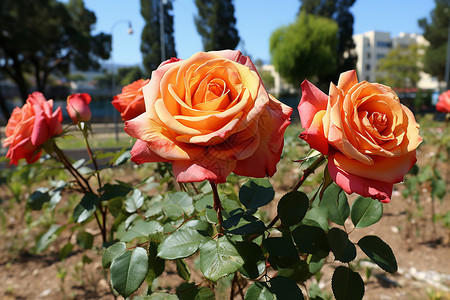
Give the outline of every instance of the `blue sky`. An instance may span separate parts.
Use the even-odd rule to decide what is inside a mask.
[[[235,15],[237,19],[237,28],[243,43],[237,48],[242,50],[241,46],[255,59],[259,58],[270,63],[269,41],[270,35],[276,28],[293,22],[300,6],[300,0],[235,0]],[[84,0],[87,8],[95,12],[97,17],[97,24],[95,30],[110,33],[113,29],[113,59],[116,64],[137,64],[141,62],[142,58],[140,51],[141,32],[144,25],[144,21],[140,13],[140,0]],[[434,7],[434,0],[357,0],[351,10],[355,18],[354,27],[355,34],[373,30],[389,32],[394,36],[401,32],[416,33],[422,33],[417,20],[424,17],[429,17],[431,11]],[[195,7],[194,0],[175,0],[173,13],[174,17],[175,40],[178,57],[186,59],[193,54],[202,50],[201,40],[196,30],[193,19],[197,12]],[[131,36],[127,34],[127,21],[131,21],[134,32]]]

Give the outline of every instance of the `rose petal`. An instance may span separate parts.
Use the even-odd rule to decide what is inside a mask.
[[[172,168],[175,176],[178,182],[200,182],[206,180],[211,181],[215,183],[225,183],[228,175],[232,172],[236,165],[236,161],[223,161],[213,158],[205,156],[195,161],[174,161],[172,164]]]
[[[298,106],[299,115],[300,115],[301,124],[304,129],[309,129],[312,122],[316,113],[322,110],[326,110],[327,108],[328,96],[308,81],[306,80],[301,83],[302,95],[301,100]]]
[[[369,197],[380,201],[386,203],[390,202],[392,193],[393,184],[366,178],[351,174],[337,167],[330,158],[328,161],[328,170],[332,180],[348,194],[356,193],[364,197]]]

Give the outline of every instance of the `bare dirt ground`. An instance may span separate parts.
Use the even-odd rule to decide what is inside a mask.
[[[411,200],[404,199],[396,189],[391,203],[384,205],[384,215],[378,223],[365,229],[354,230],[349,237],[355,243],[361,237],[368,234],[376,234],[391,246],[397,259],[399,270],[395,275],[387,274],[375,265],[366,262],[364,253],[358,252],[358,263],[353,267],[360,272],[365,282],[365,300],[450,299],[450,229],[445,227],[440,221],[432,222],[432,201],[426,192],[419,200],[419,204]],[[90,232],[96,236],[94,242],[98,250],[81,251],[76,246],[68,258],[62,261],[58,258],[59,249],[69,240],[76,245],[75,238],[63,233],[42,255],[32,255],[29,250],[33,243],[38,230],[29,230],[25,224],[24,215],[24,203],[12,205],[5,198],[6,192],[0,188],[0,196],[3,200],[0,209],[2,218],[0,224],[0,300],[23,299],[115,299],[109,288],[107,273],[101,266],[101,240],[98,232],[94,228]],[[181,282],[172,265],[168,263],[165,271],[161,278],[160,285],[165,287],[176,286]],[[318,285],[329,291],[332,272],[338,264],[331,261],[323,267],[323,276]],[[450,210],[450,198],[448,193],[443,202],[435,201],[435,212],[443,214]],[[194,273],[191,280],[198,284],[202,278]],[[229,299],[227,293],[221,293],[218,299]],[[424,155],[431,149],[422,149],[418,155]],[[269,205],[272,214],[277,200]],[[89,263],[82,264],[83,256],[85,261],[93,260]],[[194,261],[189,261],[192,272]],[[403,185],[399,184],[394,188],[401,189]]]

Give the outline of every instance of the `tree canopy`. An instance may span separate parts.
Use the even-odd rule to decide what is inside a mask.
[[[350,10],[351,6],[355,3],[356,0],[300,0],[302,4],[300,10],[300,12],[333,19],[337,24],[338,28],[337,35],[338,38],[336,55],[337,57],[337,67],[332,74],[324,74],[321,79],[326,82],[333,81],[337,81],[341,73],[356,68],[357,56],[354,50],[355,46],[353,39],[353,28],[354,18]]]
[[[405,88],[416,87],[417,83],[420,79],[419,73],[422,70],[420,62],[422,61],[423,54],[423,50],[418,44],[412,44],[407,47],[402,47],[396,48],[390,51],[387,56],[379,60],[377,68],[381,75],[377,77],[377,81],[381,83],[392,87],[395,89],[401,89]]]
[[[337,34],[338,28],[336,22],[327,18],[301,13],[297,18],[295,22],[287,26],[282,26],[272,33],[270,40],[270,50],[272,58],[272,62],[281,76],[289,82],[297,86],[306,78],[310,79],[334,72],[337,67],[337,54],[336,56]]]
[[[91,31],[96,21],[95,13],[86,9],[82,0],[69,0],[67,4],[56,0],[0,0],[0,6],[1,12],[0,25],[0,72],[15,82],[21,94],[21,98],[25,101],[28,95],[30,86],[35,85],[37,90],[45,93],[46,85],[51,74],[60,76],[68,73],[71,65],[81,70],[99,67],[99,59],[108,59],[111,48],[111,36],[103,33],[92,35]],[[30,74],[32,79],[28,80]]]
[[[235,49],[237,46],[240,40],[236,26],[236,19],[234,15],[234,6],[231,0],[194,0],[198,10],[198,15],[194,17],[195,24],[198,32],[202,38],[203,47],[205,51],[229,49]]]
[[[447,45],[448,33],[450,14],[450,1],[446,0],[435,0],[436,5],[431,14],[431,19],[424,18],[419,20],[419,25],[424,31],[423,35],[428,41],[430,43],[428,48],[426,49],[424,59],[424,66],[425,72],[438,77],[439,81],[444,79],[446,59]]]
[[[165,57],[162,59],[161,50],[160,19],[160,12],[161,4],[160,0],[141,0],[141,14],[146,22],[142,32],[141,39],[141,52],[143,55],[143,63],[149,78],[152,71],[156,69],[162,61],[177,56],[175,45],[173,23],[173,17],[170,13],[173,9],[172,0],[168,0],[163,6],[164,30],[164,39]]]

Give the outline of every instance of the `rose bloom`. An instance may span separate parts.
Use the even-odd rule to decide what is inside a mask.
[[[436,110],[442,112],[446,113],[450,113],[450,90],[449,90],[445,92],[444,92],[441,94],[440,94],[438,103],[436,105]]]
[[[66,108],[68,112],[69,116],[76,125],[79,122],[89,122],[91,119],[91,111],[89,105],[91,98],[89,94],[85,93],[76,93],[68,96],[67,101],[67,106]]]
[[[276,165],[280,159],[283,143],[284,131],[290,123],[291,108],[283,104],[267,93],[253,63],[248,57],[241,55],[240,51],[225,50],[214,52],[200,52],[185,60],[172,59],[163,63],[153,72],[149,84],[144,87],[145,113],[132,120],[125,123],[125,130],[129,135],[138,139],[131,151],[131,160],[138,164],[149,162],[171,162],[175,176],[179,182],[196,182],[207,180],[217,183],[223,183],[231,172],[244,176],[257,177],[272,176],[276,171]]]
[[[404,176],[416,162],[416,149],[422,140],[419,134],[419,127],[411,111],[399,102],[399,98],[389,87],[376,83],[370,83],[365,81],[358,83],[356,71],[349,71],[341,74],[337,87],[331,82],[329,97],[305,79],[302,85],[302,98],[298,107],[302,126],[306,130],[299,135],[313,148],[328,156],[328,170],[332,178],[343,190],[349,194],[354,192],[365,197],[370,197],[385,202],[389,202],[392,192],[393,184],[402,181]]]
[[[149,82],[149,79],[144,80],[140,79],[122,88],[122,93],[115,96],[112,102],[113,106],[121,113],[122,120],[125,121],[130,120],[136,117],[145,112],[145,108],[144,99],[142,88]]]
[[[14,109],[6,127],[6,138],[3,145],[5,147],[9,147],[6,157],[10,158],[12,164],[17,164],[20,159],[25,158],[29,164],[34,162],[39,159],[42,151],[40,146],[52,137],[62,133],[62,114],[59,106],[53,113],[53,100],[46,100],[43,94],[39,92],[35,92],[30,94],[25,104],[22,108],[17,107]]]

